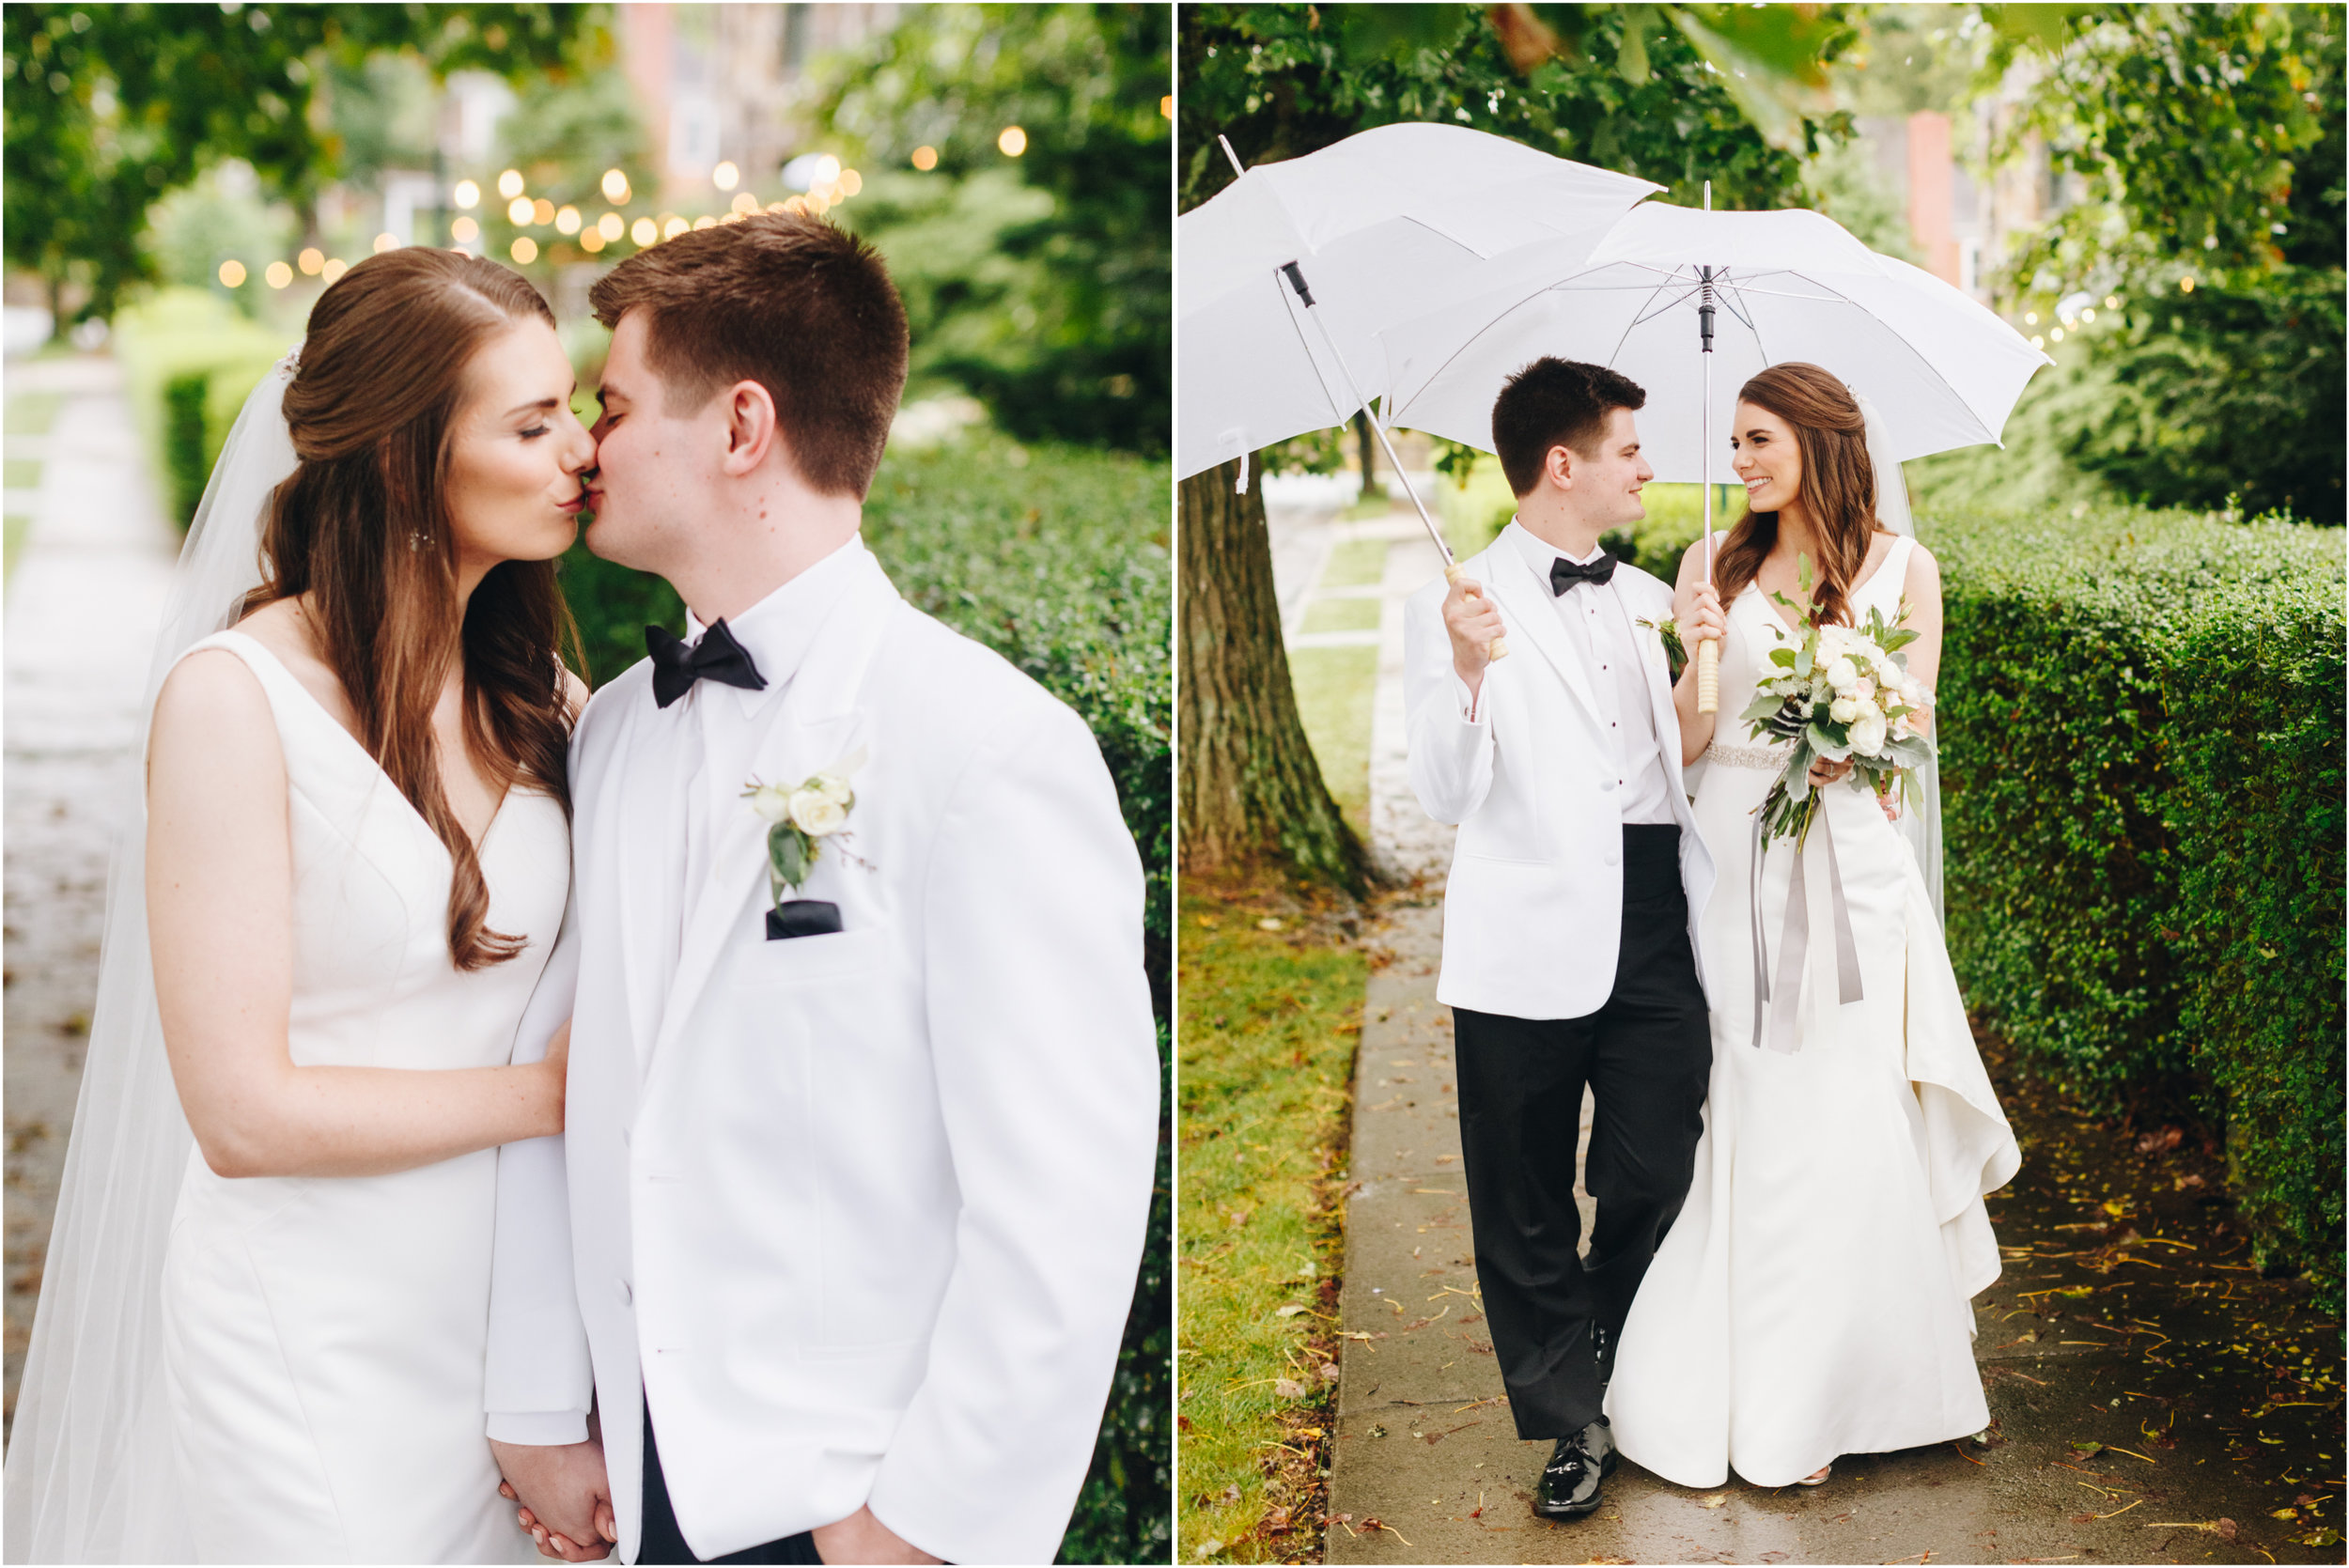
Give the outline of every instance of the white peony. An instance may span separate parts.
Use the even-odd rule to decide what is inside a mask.
[[[1855,685],[1849,694],[1859,701],[1868,701],[1875,696],[1878,689],[1876,682],[1863,675]]]
[[[1829,716],[1836,722],[1848,724],[1859,716],[1861,709],[1860,704],[1848,696],[1839,696],[1830,704]]]
[[[812,838],[820,838],[837,831],[845,825],[848,813],[845,807],[819,789],[804,787],[790,793],[788,804],[790,821]]]
[[[1856,753],[1872,756],[1881,752],[1886,741],[1888,726],[1882,714],[1871,708],[1853,722],[1849,731],[1849,744]]]
[[[1860,678],[1857,669],[1848,658],[1838,656],[1828,664],[1825,674],[1826,683],[1840,693],[1846,692],[1856,685]]]
[[[1906,740],[1910,737],[1912,732],[1907,721],[1906,714],[1903,714],[1893,720],[1890,732],[1891,738],[1896,741]]]
[[[785,786],[777,784],[757,786],[750,795],[752,807],[757,815],[770,824],[784,822],[791,816],[791,791]]]

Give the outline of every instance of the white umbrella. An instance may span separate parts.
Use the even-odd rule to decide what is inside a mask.
[[[1455,126],[1410,122],[1377,128],[1300,158],[1256,166],[1177,223],[1176,309],[1179,381],[1175,469],[1181,478],[1302,433],[1343,424],[1387,385],[1376,333],[1456,293],[1456,280],[1489,258],[1541,241],[1553,255],[1579,261],[1622,215],[1657,185],[1548,155],[1517,142]]]
[[[1488,262],[1469,284],[1476,295],[1384,332],[1389,372],[1386,420],[1491,450],[1490,408],[1507,378],[1542,355],[1610,365],[1641,385],[1650,396],[1640,416],[1642,451],[1661,480],[1706,484],[1706,570],[1711,565],[1710,485],[1718,459],[1711,431],[1728,429],[1737,387],[1767,365],[1798,360],[1819,365],[1875,403],[1900,460],[1996,441],[2031,373],[2052,361],[1971,297],[1919,268],[1873,252],[1825,215],[1803,210],[1716,213],[1651,203],[1630,211],[1586,257],[1536,245]],[[1700,673],[1718,655],[1704,644]]]

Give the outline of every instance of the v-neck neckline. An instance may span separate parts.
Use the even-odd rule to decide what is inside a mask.
[[[283,675],[311,710],[335,737],[371,770],[406,813],[409,818],[446,853],[447,846],[371,753],[350,732],[264,642],[233,627],[223,634],[235,636],[259,651]],[[511,784],[500,796],[497,805],[478,836],[467,835],[477,861],[504,817],[505,809],[516,791]]]
[[[1767,593],[1761,586],[1758,576],[1749,583],[1749,589],[1763,601],[1764,610],[1789,637],[1800,636],[1805,629],[1803,623],[1788,623],[1782,613],[1767,601]],[[1892,557],[1900,550],[1900,536],[1896,536],[1885,557],[1868,576],[1849,590],[1845,596],[1847,603],[1856,603],[1858,597],[1889,567]]]

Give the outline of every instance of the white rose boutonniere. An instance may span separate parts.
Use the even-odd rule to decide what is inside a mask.
[[[873,868],[848,849],[848,821],[857,800],[850,780],[866,758],[863,748],[796,785],[750,782],[743,793],[754,814],[770,825],[766,839],[770,892],[778,908],[785,901],[786,890],[795,891],[804,884],[828,843],[845,862]]]

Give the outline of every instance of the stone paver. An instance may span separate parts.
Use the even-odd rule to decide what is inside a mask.
[[[5,1400],[12,1413],[75,1099],[97,972],[109,861],[117,833],[135,811],[137,730],[144,687],[179,541],[158,506],[115,364],[101,357],[9,364],[9,391],[56,390],[67,396],[46,438],[24,554],[8,590],[5,642]]]

